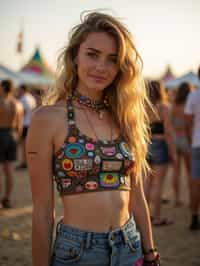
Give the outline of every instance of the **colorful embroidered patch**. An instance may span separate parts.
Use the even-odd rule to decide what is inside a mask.
[[[120,176],[120,182],[121,184],[126,186],[130,186],[130,176]]]
[[[69,188],[67,187],[71,186],[72,182],[70,178],[65,178],[67,179],[62,179],[62,187],[65,188]]]
[[[99,179],[101,180],[99,180],[101,187],[105,187],[114,188],[119,186],[119,175],[116,173],[108,173],[104,172],[99,174]]]
[[[78,142],[82,144],[86,142],[85,141],[83,138],[79,138],[78,141]]]
[[[58,159],[62,159],[64,155],[64,151],[62,150],[60,151],[59,152],[57,156]]]
[[[94,144],[92,143],[86,143],[85,148],[86,146],[86,150],[91,151],[95,150],[94,149]]]
[[[74,162],[74,167],[75,171],[86,171],[92,169],[93,164],[93,160],[91,159],[75,159]]]
[[[69,120],[68,123],[70,125],[75,125],[75,121],[73,120]]]
[[[121,153],[117,153],[116,156],[117,159],[123,159],[123,155]]]
[[[116,147],[115,146],[109,147],[108,147],[102,146],[104,147],[100,147],[102,154],[108,156],[114,156],[116,153]]]
[[[90,151],[89,150],[88,155],[89,157],[93,157],[94,156],[94,152]]]
[[[74,177],[77,176],[77,172],[73,171],[69,171],[68,173],[67,171],[67,175],[70,177]]]
[[[69,171],[73,168],[73,164],[72,160],[68,159],[64,159],[62,162],[62,166],[64,170]]]
[[[77,179],[81,179],[86,177],[87,173],[87,171],[78,171],[80,172],[75,172],[77,173],[76,176]]]
[[[63,171],[58,171],[57,174],[58,177],[65,177],[65,173],[61,172]]]
[[[119,147],[124,156],[130,158],[132,157],[130,152],[129,149],[128,144],[125,142],[121,142],[119,145]]]
[[[77,192],[82,192],[84,190],[83,187],[84,186],[79,185],[77,187],[76,185],[75,192],[79,193]]]
[[[68,142],[71,143],[75,143],[77,139],[76,137],[72,136],[71,135],[68,139]]]
[[[89,181],[85,183],[85,188],[89,190],[94,190],[98,188],[98,183],[95,181]]]
[[[100,164],[101,162],[101,157],[98,155],[96,155],[94,159],[95,164]]]
[[[102,163],[102,167],[101,165],[102,171],[119,171],[121,169],[122,165],[122,161],[107,160],[103,160]]]
[[[84,149],[83,145],[76,143],[70,143],[72,144],[68,144],[66,147],[64,153],[65,151],[65,156],[69,158],[76,159],[74,158],[79,158],[83,155],[85,150]]]

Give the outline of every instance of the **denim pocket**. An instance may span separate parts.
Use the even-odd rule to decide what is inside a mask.
[[[137,252],[141,253],[141,240],[140,233],[138,232],[134,232],[134,234],[130,235],[128,239],[127,246],[130,251],[134,253],[138,253]]]
[[[61,239],[61,238],[56,241],[54,252],[54,260],[58,262],[63,263],[63,265],[71,265],[71,263],[73,263],[78,262],[81,258],[83,254],[83,244],[84,243],[69,239]]]

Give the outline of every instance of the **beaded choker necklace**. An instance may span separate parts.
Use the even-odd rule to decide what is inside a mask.
[[[108,101],[104,98],[103,100],[93,100],[86,96],[81,95],[76,89],[70,97],[71,99],[76,101],[80,104],[85,106],[95,111],[99,114],[99,118],[101,119],[103,118],[103,114],[105,109],[108,109],[109,105]]]

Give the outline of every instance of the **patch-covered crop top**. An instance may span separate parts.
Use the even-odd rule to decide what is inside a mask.
[[[62,147],[54,154],[53,167],[54,177],[57,184],[57,189],[61,195],[67,195],[86,192],[91,192],[111,190],[131,190],[131,179],[129,174],[134,164],[134,159],[130,152],[129,152],[127,143],[120,137],[112,141],[94,140],[83,134],[80,131],[76,126],[75,117],[72,100],[68,99],[67,104],[68,134]]]

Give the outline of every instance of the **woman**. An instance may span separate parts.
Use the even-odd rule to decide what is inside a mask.
[[[147,142],[146,117],[144,105],[146,98],[141,79],[140,64],[140,58],[127,29],[116,19],[112,16],[96,12],[92,12],[86,15],[78,26],[72,29],[71,36],[68,44],[61,55],[59,63],[57,85],[47,99],[52,105],[45,106],[39,109],[33,117],[26,146],[33,198],[33,215],[32,248],[34,266],[48,266],[51,260],[51,266],[72,265],[97,265],[101,266],[114,265],[142,265],[144,256],[144,265],[159,265],[159,256],[154,246],[148,210],[142,187],[141,172],[148,168],[145,159]],[[53,174],[63,203],[63,219],[57,226],[57,232],[51,257],[51,245],[54,219]],[[141,235],[136,229],[135,220]]]
[[[177,155],[177,163],[176,168],[173,169],[173,186],[175,197],[175,206],[180,207],[182,204],[180,197],[180,176],[181,158],[183,158],[188,178],[188,182],[189,196],[190,194],[191,181],[190,172],[190,164],[191,160],[190,147],[187,139],[186,124],[184,113],[184,108],[187,98],[188,95],[192,89],[189,83],[182,83],[178,88],[176,93],[175,100],[172,106],[172,121],[174,132],[174,142],[176,147]]]
[[[171,224],[173,222],[171,220],[165,217],[161,217],[161,201],[162,191],[164,180],[170,160],[171,159],[175,164],[176,160],[176,153],[172,137],[172,125],[170,119],[170,115],[169,106],[167,102],[166,92],[159,81],[150,81],[148,88],[148,92],[150,100],[154,107],[154,110],[147,108],[148,115],[150,120],[151,144],[149,145],[148,160],[151,166],[152,171],[150,175],[146,180],[146,197],[149,204],[152,204],[152,224],[156,226],[167,225]]]

